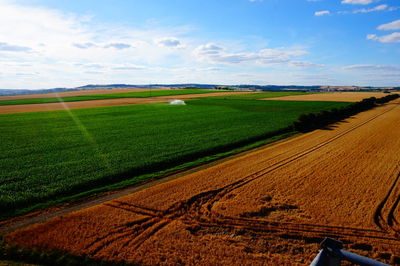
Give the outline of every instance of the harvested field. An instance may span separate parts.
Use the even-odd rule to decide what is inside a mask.
[[[232,95],[245,94],[249,94],[249,92],[216,92],[214,93],[199,94],[177,95],[166,96],[143,98],[124,98],[101,100],[86,101],[68,102],[63,102],[40,104],[9,105],[0,106],[0,114],[11,113],[33,112],[42,111],[64,110],[69,109],[74,109],[91,108],[98,107],[115,106],[124,105],[139,104],[154,103],[167,102],[174,99],[190,99],[195,98],[217,96]]]
[[[330,93],[318,93],[314,94],[294,95],[275,98],[266,98],[263,100],[281,100],[302,101],[334,101],[351,102],[355,102],[363,100],[363,99],[373,97],[380,98],[388,95],[387,93],[377,92],[334,92]]]
[[[31,94],[22,95],[0,96],[0,100],[7,100],[28,99],[46,98],[69,97],[75,96],[94,95],[98,95],[115,93],[119,93],[138,92],[148,91],[148,89],[133,88],[131,89],[110,89],[88,90],[80,90],[63,92],[53,93]],[[166,90],[168,90],[168,88],[162,88],[158,89],[151,89],[151,91]]]
[[[345,249],[389,263],[398,264],[400,260],[400,189],[399,185],[400,113],[400,101],[396,101],[360,114],[326,130],[317,130],[302,136],[167,183],[161,184],[134,194],[12,233],[6,237],[6,241],[26,247],[34,247],[46,250],[56,249],[72,253],[110,261],[127,261],[142,264],[276,264],[294,265],[310,263],[318,251],[318,244],[326,235],[341,240],[345,243]]]

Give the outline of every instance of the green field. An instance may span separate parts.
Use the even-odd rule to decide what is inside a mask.
[[[55,98],[37,98],[27,99],[5,100],[0,100],[0,105],[10,105],[33,104],[49,103],[62,102],[85,101],[96,100],[114,99],[123,98],[143,98],[161,96],[179,95],[192,94],[200,94],[218,92],[222,91],[211,90],[191,89],[180,89],[178,90],[157,90],[153,91],[149,90],[143,90],[143,92],[133,92],[115,93],[107,94],[89,95],[75,96]]]
[[[235,148],[280,134],[279,130],[287,128],[302,114],[345,106],[349,103],[325,102],[264,101],[229,99],[210,99],[189,100],[185,106],[170,105],[165,103],[57,111],[0,115],[0,177],[0,209],[2,216],[13,215],[24,209],[29,210],[36,204],[53,201],[85,191],[118,183],[132,184],[145,178],[152,177],[159,171],[179,166],[213,154],[226,152]]]

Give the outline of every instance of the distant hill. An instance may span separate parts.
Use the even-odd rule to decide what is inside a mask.
[[[205,89],[212,89],[219,85],[213,84],[154,84],[138,85],[118,84],[111,84],[109,85],[87,85],[75,88],[78,89],[111,89],[115,88],[122,89],[127,88],[125,89],[132,88],[180,88],[193,87]]]
[[[142,85],[120,84],[95,85],[91,84],[74,88],[64,88],[42,89],[37,90],[11,89],[0,89],[0,96],[31,94],[38,94],[58,92],[63,92],[81,90],[127,89],[138,88],[146,89],[153,88],[185,88],[190,87],[204,89],[226,88],[236,90],[247,90],[270,91],[290,90],[313,91],[342,91],[346,90],[350,91],[367,90],[390,90],[396,88],[381,88],[369,87],[347,86],[321,86],[317,85],[313,86],[284,85],[229,85],[207,84],[186,83],[184,84],[148,84]]]
[[[51,89],[41,89],[37,90],[19,89],[0,89],[0,96],[18,95],[29,94],[38,94],[47,93],[58,92],[73,91],[77,89],[59,88],[53,88]]]

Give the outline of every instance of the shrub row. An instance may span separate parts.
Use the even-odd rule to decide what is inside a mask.
[[[334,108],[328,111],[323,111],[319,113],[312,113],[301,115],[298,120],[293,123],[293,126],[296,131],[305,132],[311,131],[319,128],[323,128],[332,123],[337,122],[361,112],[371,109],[380,104],[382,104],[398,98],[400,97],[399,94],[392,94],[381,98],[377,98],[373,97],[365,99],[359,102],[353,103],[345,107],[341,108]]]
[[[400,95],[398,94],[390,94],[392,95],[388,95],[384,97],[376,99],[376,103],[378,104],[382,104],[398,98],[400,97]]]

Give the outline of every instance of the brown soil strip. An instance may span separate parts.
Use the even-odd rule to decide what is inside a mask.
[[[335,92],[331,93],[320,93],[314,94],[298,95],[286,96],[274,98],[267,98],[262,100],[278,100],[299,101],[334,101],[351,102],[355,102],[363,100],[363,99],[373,97],[380,98],[388,95],[389,94],[378,92]]]
[[[71,109],[76,109],[89,108],[100,107],[115,106],[137,104],[168,102],[175,99],[180,99],[182,100],[195,98],[217,96],[232,95],[245,94],[249,94],[249,92],[217,92],[213,93],[195,94],[179,95],[163,96],[143,98],[124,98],[118,99],[96,100],[86,101],[66,102],[39,104],[11,105],[0,106],[0,114],[9,113],[35,112],[42,111],[49,111]]]
[[[400,261],[400,240],[399,211],[393,210],[399,204],[400,190],[395,182],[400,172],[399,158],[400,136],[400,100],[360,114],[334,126],[328,130],[318,130],[264,149],[259,150],[214,166],[115,200],[26,228],[8,235],[5,240],[24,246],[50,250],[55,249],[111,261],[126,261],[142,264],[291,264],[308,264],[318,252],[318,244],[326,235],[344,241],[346,249],[390,263]]]

